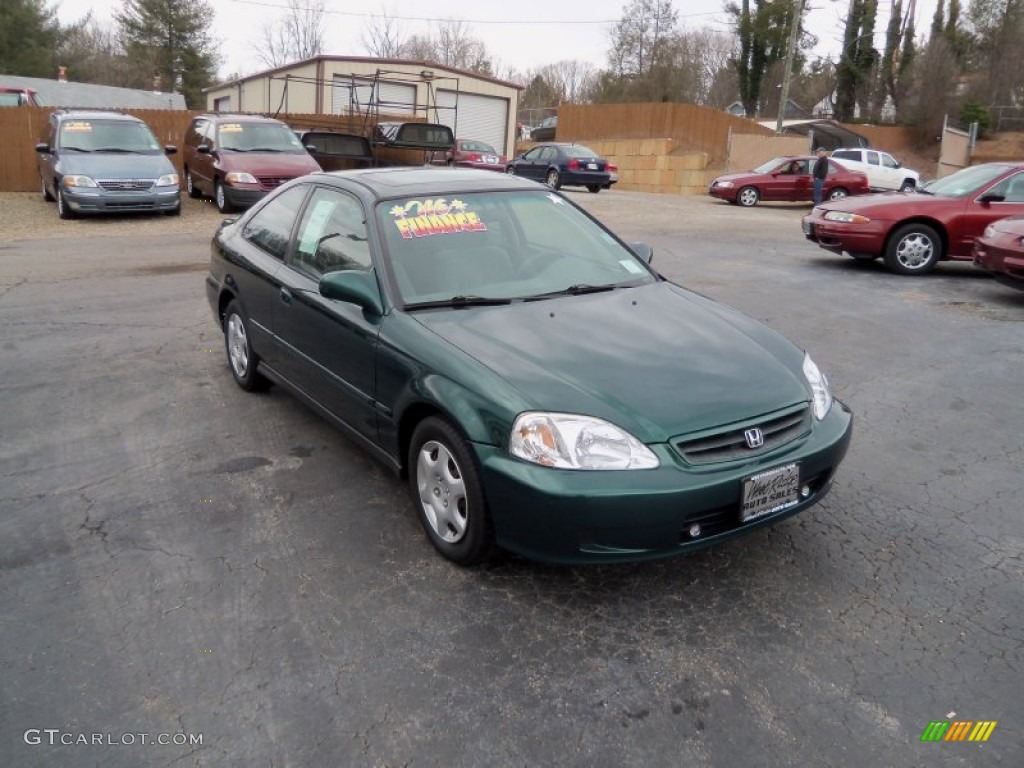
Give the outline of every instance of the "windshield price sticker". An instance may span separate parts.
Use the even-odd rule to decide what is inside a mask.
[[[414,200],[393,206],[388,212],[395,218],[394,222],[403,239],[409,239],[441,234],[450,234],[464,232],[486,231],[487,227],[480,219],[477,213],[467,210],[467,203],[455,198],[449,203],[443,198],[436,199]]]
[[[799,465],[793,463],[746,478],[742,484],[741,521],[745,522],[789,508],[799,502]]]
[[[219,129],[221,133],[239,133],[244,131],[243,125],[239,124],[223,124]]]
[[[91,123],[82,121],[76,121],[72,122],[64,123],[63,130],[67,132],[92,132],[92,127]]]

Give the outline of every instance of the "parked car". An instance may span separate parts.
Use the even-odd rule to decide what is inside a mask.
[[[784,156],[774,158],[751,171],[720,176],[713,180],[708,189],[709,195],[745,207],[751,207],[762,201],[779,201],[800,202],[813,200],[813,189],[812,168],[816,158],[811,156]],[[860,195],[869,192],[867,177],[862,173],[848,170],[840,163],[830,159],[828,172],[824,188],[824,196],[830,200],[837,200],[852,195]]]
[[[910,192],[915,190],[920,181],[920,174],[916,171],[906,168],[890,154],[879,150],[867,148],[842,148],[832,152],[831,157],[837,159],[848,169],[861,172],[867,176],[870,189],[874,191],[895,191]]]
[[[295,132],[300,141],[322,170],[327,171],[347,170],[371,166],[374,161],[369,140],[363,135],[324,131],[304,130]]]
[[[1024,213],[1024,163],[990,163],[967,168],[922,186],[917,195],[887,193],[854,200],[835,201],[818,206],[802,221],[804,236],[826,250],[864,260],[883,258],[887,267],[898,274],[917,275],[928,273],[943,259],[971,260],[974,240],[995,220]]]
[[[223,223],[214,238],[206,293],[224,337],[231,376],[245,390],[280,384],[351,436],[394,472],[407,475],[411,503],[431,544],[445,557],[465,565],[485,559],[494,544],[530,557],[557,562],[621,562],[670,556],[746,534],[810,507],[825,495],[851,440],[851,414],[831,394],[825,378],[806,353],[760,323],[663,279],[650,265],[651,247],[625,243],[571,201],[525,180],[465,169],[389,168],[312,175],[285,185],[237,220]]]
[[[973,260],[975,265],[989,272],[1001,283],[1024,291],[1024,215],[999,220],[987,226],[982,236],[975,240],[973,251]]]
[[[455,143],[455,147],[446,153],[445,161],[448,166],[457,166],[505,172],[508,158],[498,152],[490,145],[482,141],[457,139]]]
[[[179,215],[181,208],[179,177],[167,156],[177,151],[175,146],[161,146],[147,125],[137,118],[121,113],[78,110],[55,110],[48,118],[41,141],[35,148],[42,195],[45,201],[56,200],[58,217],[66,219],[89,213],[162,212],[168,215]]]
[[[509,163],[507,170],[508,174],[521,176],[543,182],[553,189],[559,189],[563,186],[585,186],[591,193],[598,193],[602,189],[608,189],[613,184],[606,159],[597,155],[593,150],[583,145],[563,143],[549,143],[535,146]]]
[[[0,107],[16,106],[39,106],[40,102],[35,89],[17,86],[6,86],[0,85]]]
[[[542,142],[547,142],[554,141],[556,136],[558,116],[552,116],[543,120],[535,127],[531,129],[529,138],[533,141]]]
[[[184,139],[183,160],[186,189],[191,197],[197,198],[205,194],[214,198],[219,211],[226,212],[250,206],[281,185],[295,178],[321,169],[292,130],[283,122],[262,116],[217,113],[195,116],[191,122]]]

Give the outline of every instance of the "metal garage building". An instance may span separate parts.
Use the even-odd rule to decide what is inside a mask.
[[[508,156],[515,153],[515,125],[520,85],[471,72],[422,61],[331,56],[325,55],[255,74],[206,89],[207,109],[218,111],[306,114],[416,116],[451,126],[457,137],[486,141]]]

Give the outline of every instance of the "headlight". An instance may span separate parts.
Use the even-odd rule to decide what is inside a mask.
[[[63,184],[68,187],[98,187],[97,183],[90,177],[82,175],[65,175],[62,179]]]
[[[514,423],[509,443],[509,453],[519,458],[545,466],[564,469],[601,470],[651,469],[659,467],[659,461],[650,449],[630,434],[609,422],[596,418],[581,415],[538,412],[527,412],[519,415]]]
[[[244,172],[231,172],[226,174],[225,181],[230,184],[240,183],[251,184],[259,184],[258,180],[251,174]]]
[[[735,186],[733,182],[727,181],[716,181],[714,182],[714,186],[724,188],[732,188]]]
[[[994,224],[990,224],[985,228],[983,235],[984,238],[989,239],[996,235],[997,230]]]
[[[166,174],[158,178],[156,182],[156,186],[179,186],[179,176],[175,173],[171,174]]]
[[[826,377],[818,368],[809,355],[805,354],[802,368],[806,379],[812,391],[814,416],[821,421],[828,413],[832,406],[833,400]]]
[[[824,216],[824,220],[847,223],[856,223],[861,224],[870,222],[869,218],[862,215],[839,211],[829,211]]]

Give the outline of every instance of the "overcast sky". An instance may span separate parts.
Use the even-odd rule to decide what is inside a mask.
[[[624,0],[515,0],[511,2],[491,0],[431,0],[427,3],[393,0],[325,0],[327,12],[325,54],[360,55],[367,53],[360,36],[372,16],[385,11],[392,17],[403,17],[399,23],[405,33],[426,32],[432,20],[461,19],[468,23],[506,73],[510,69],[522,71],[564,59],[580,59],[605,67],[610,29],[623,12]],[[277,17],[284,0],[211,0],[217,17],[213,34],[220,46],[222,75],[236,72],[246,74],[263,69],[252,50],[262,24]],[[809,0],[808,27],[820,40],[817,52],[821,55],[838,52],[849,0]],[[726,32],[730,29],[723,0],[674,0],[684,28],[708,27]],[[120,0],[58,0],[58,16],[64,24],[79,19],[91,9],[96,18],[109,24],[113,11],[121,6]],[[918,0],[918,31],[927,30],[936,0]],[[877,46],[882,47],[890,3],[880,0]]]

